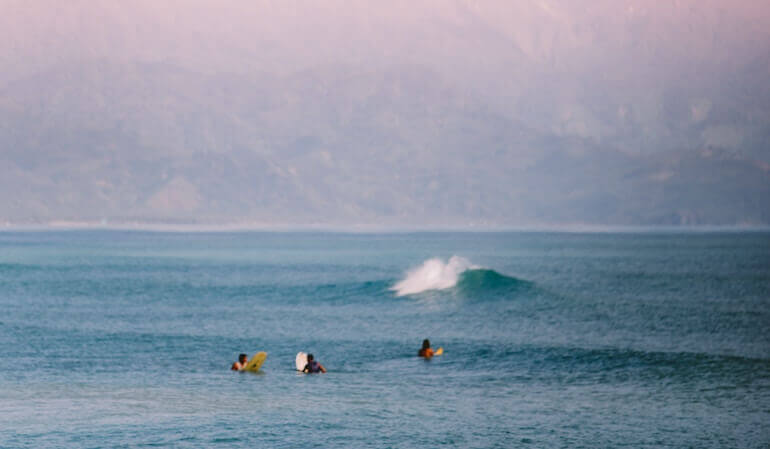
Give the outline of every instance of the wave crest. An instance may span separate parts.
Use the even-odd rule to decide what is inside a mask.
[[[398,296],[417,294],[433,290],[454,289],[456,293],[469,297],[495,298],[502,294],[505,298],[508,294],[532,287],[531,282],[502,274],[490,269],[475,265],[465,258],[457,256],[453,256],[446,262],[439,258],[432,258],[425,261],[418,267],[406,273],[406,277],[390,288]]]
[[[405,278],[394,285],[391,290],[395,291],[397,296],[401,296],[419,293],[430,290],[441,290],[451,288],[457,285],[460,275],[467,270],[478,269],[482,267],[474,265],[466,259],[458,256],[452,256],[446,264],[441,258],[432,258],[427,260],[420,266],[408,272]]]
[[[485,293],[486,295],[507,294],[531,286],[530,282],[501,274],[493,270],[485,269],[471,269],[462,273],[457,284],[457,289],[463,293],[472,296],[481,293]]]

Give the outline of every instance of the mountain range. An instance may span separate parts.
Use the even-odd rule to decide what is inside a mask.
[[[32,224],[65,221],[126,223],[257,224],[497,227],[524,225],[770,225],[770,8],[743,0],[727,9],[721,2],[680,0],[659,5],[636,1],[560,2],[433,0],[376,4],[335,1],[177,2],[19,2],[0,2],[0,206],[0,222]]]

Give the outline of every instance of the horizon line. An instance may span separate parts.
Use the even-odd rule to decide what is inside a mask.
[[[289,224],[245,223],[212,224],[127,222],[119,223],[64,221],[55,221],[44,223],[12,223],[7,221],[0,225],[0,232],[89,231],[111,231],[211,233],[244,232],[298,232],[355,233],[395,233],[444,232],[491,232],[525,232],[588,233],[701,232],[755,232],[770,231],[770,224],[697,225],[643,225],[585,224],[581,223],[567,224],[492,225],[412,225],[338,224]]]

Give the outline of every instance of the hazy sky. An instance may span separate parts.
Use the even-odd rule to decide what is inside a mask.
[[[665,1],[495,1],[441,0],[370,2],[330,1],[0,1],[0,153],[4,188],[22,192],[0,198],[0,221],[89,220],[189,220],[284,222],[492,223],[500,224],[568,222],[653,223],[764,222],[755,196],[766,187],[770,157],[770,3],[754,1],[687,0]],[[698,170],[724,170],[724,156],[751,173],[735,179],[756,179],[748,185],[731,185],[723,201],[744,204],[728,217],[717,218],[700,204],[716,187],[690,184]],[[556,161],[581,156],[588,167],[608,163],[603,171],[651,172],[643,188],[650,196],[630,201],[622,176],[584,187],[594,168],[575,169],[557,189],[545,174],[559,170]],[[199,155],[215,153],[235,167],[250,167],[256,183],[207,169]],[[593,214],[578,212],[606,204],[608,196],[611,204],[634,203],[633,208]],[[681,154],[698,154],[710,161],[683,167]],[[547,208],[555,203],[574,212],[562,215]],[[231,198],[245,187],[251,200]]]

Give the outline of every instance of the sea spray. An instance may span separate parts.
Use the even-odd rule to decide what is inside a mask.
[[[420,266],[408,272],[405,278],[393,286],[391,290],[395,291],[397,296],[409,295],[431,290],[439,290],[451,288],[456,285],[461,274],[467,270],[472,269],[478,269],[482,267],[474,265],[468,260],[462,257],[456,256],[452,256],[446,264],[441,258],[432,258],[427,260]]]

